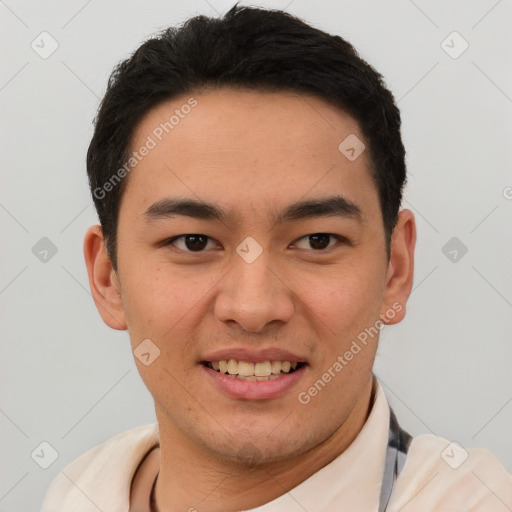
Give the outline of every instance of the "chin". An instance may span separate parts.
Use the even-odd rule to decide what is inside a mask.
[[[223,459],[243,466],[256,468],[284,461],[301,455],[321,442],[323,438],[318,439],[314,436],[304,438],[304,429],[284,429],[278,432],[274,426],[267,429],[264,434],[252,434],[245,429],[244,433],[237,432],[232,435],[223,430],[218,432],[214,439],[211,435],[206,439],[201,439],[200,444],[216,458]],[[269,436],[272,431],[273,435]]]

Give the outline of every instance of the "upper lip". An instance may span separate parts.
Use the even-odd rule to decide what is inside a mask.
[[[203,362],[208,362],[235,359],[233,360],[252,362],[278,361],[305,362],[305,359],[289,351],[277,348],[270,348],[255,350],[250,350],[246,348],[227,348],[206,354],[202,361]]]

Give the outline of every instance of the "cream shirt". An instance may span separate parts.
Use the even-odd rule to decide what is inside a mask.
[[[475,448],[465,451],[447,440],[433,435],[421,435],[412,440],[404,468],[394,485],[387,512],[512,512],[512,477],[491,452],[482,448]],[[388,440],[389,408],[382,386],[377,381],[377,391],[374,404],[365,425],[351,445],[333,461],[287,493],[266,504],[251,510],[251,512],[316,512],[377,512]],[[158,443],[158,424],[149,424],[120,433],[83,454],[65,467],[54,479],[46,494],[41,512],[128,512],[132,479],[140,462],[148,451]]]

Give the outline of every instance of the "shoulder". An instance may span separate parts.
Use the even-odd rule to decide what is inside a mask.
[[[70,510],[77,512],[85,512],[101,510],[128,510],[131,480],[140,461],[150,448],[158,443],[158,424],[149,424],[124,431],[110,438],[79,456],[58,473],[47,490],[41,512],[62,512]]]
[[[395,484],[388,509],[391,512],[401,511],[428,512],[437,511],[448,512],[460,510],[506,512],[512,510],[512,477],[492,452],[483,448],[464,449],[461,445],[433,435],[422,435],[412,439],[405,465]]]

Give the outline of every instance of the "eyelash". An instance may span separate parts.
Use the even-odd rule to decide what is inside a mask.
[[[340,235],[330,233],[318,232],[316,233],[311,233],[302,237],[298,238],[294,244],[309,237],[317,235],[325,235],[335,239],[340,243],[350,245],[350,241],[346,238]],[[199,233],[189,233],[187,234],[179,235],[166,240],[161,244],[165,246],[169,245],[173,245],[177,240],[182,239],[188,236],[199,236],[207,238],[208,242],[215,239]],[[310,250],[316,253],[326,252],[335,245],[329,245],[323,249],[300,249],[303,250]],[[187,249],[183,249],[177,248],[178,250],[189,253],[194,254],[194,253],[199,254],[206,251],[204,250],[196,251],[192,251]]]
[[[174,237],[171,238],[163,242],[163,245],[173,245],[174,242],[178,240],[183,238],[183,239],[188,236],[198,236],[207,238],[208,242],[215,239],[199,233],[189,233],[187,234],[181,235]],[[204,250],[200,251],[191,251],[186,249],[182,249],[176,248],[179,250],[193,254],[194,253],[198,253],[205,252]]]

